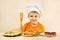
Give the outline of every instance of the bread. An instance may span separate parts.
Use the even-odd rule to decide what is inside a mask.
[[[25,32],[21,34],[23,35],[22,36],[30,37],[34,35],[33,34],[32,32]]]

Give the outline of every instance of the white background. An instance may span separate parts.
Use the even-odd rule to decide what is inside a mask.
[[[41,16],[40,21],[41,23],[45,25],[46,31],[53,31],[60,32],[59,29],[60,31],[60,0],[32,0],[34,1],[30,0],[0,0],[0,32],[3,32],[8,31],[14,28],[19,28],[20,26],[20,19],[19,18],[21,17],[19,17],[21,10],[22,12],[29,3],[34,3],[41,4],[44,12],[45,13]],[[28,22],[28,18],[27,18],[26,14],[24,14],[23,23],[23,24],[27,22]]]

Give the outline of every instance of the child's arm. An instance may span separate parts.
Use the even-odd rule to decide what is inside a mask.
[[[28,24],[27,22],[26,24],[24,24],[23,28],[22,26],[22,31],[25,32],[27,30]]]
[[[22,28],[22,32],[26,31],[26,24],[24,24],[24,26]]]
[[[40,27],[39,32],[45,32],[46,30],[44,26],[45,25],[40,24]]]

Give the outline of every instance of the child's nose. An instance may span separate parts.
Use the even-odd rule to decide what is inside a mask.
[[[34,16],[33,19],[36,19]]]

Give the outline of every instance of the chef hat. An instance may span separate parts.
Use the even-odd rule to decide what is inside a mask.
[[[35,11],[39,13],[40,15],[41,16],[43,12],[41,5],[35,4],[29,4],[26,9],[27,13],[30,13],[31,11]]]

